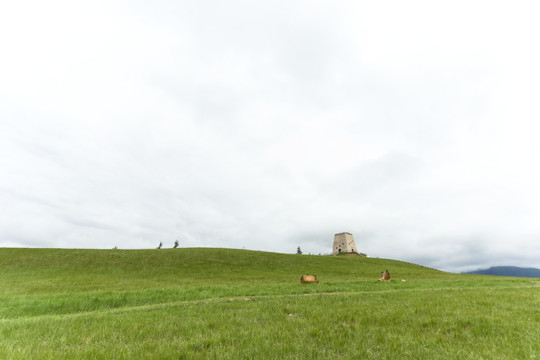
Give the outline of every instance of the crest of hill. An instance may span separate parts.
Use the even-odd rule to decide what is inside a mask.
[[[114,289],[173,286],[184,285],[200,285],[208,282],[226,284],[258,283],[262,284],[279,283],[297,283],[302,274],[316,274],[322,282],[343,282],[367,280],[376,280],[382,271],[388,269],[394,279],[438,279],[460,276],[401,261],[376,258],[284,254],[258,251],[212,248],[191,248],[136,250],[49,249],[23,248],[0,248],[0,266],[4,279],[13,278],[13,286],[24,286],[36,292],[47,282],[53,281],[68,289],[70,285],[91,289],[97,289],[108,286]]]

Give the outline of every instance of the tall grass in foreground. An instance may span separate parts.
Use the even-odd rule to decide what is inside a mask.
[[[540,359],[540,288],[537,280],[487,277],[449,274],[406,263],[379,259],[289,255],[218,249],[190,249],[139,251],[0,249],[0,358],[11,359],[365,359]],[[314,272],[319,275],[322,283],[305,286],[299,283],[300,274]],[[396,280],[388,284],[375,281],[381,270],[389,268]]]

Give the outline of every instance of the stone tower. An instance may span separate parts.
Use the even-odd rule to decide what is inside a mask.
[[[334,235],[334,241],[332,251],[333,256],[342,252],[358,252],[352,233],[344,232],[340,233]]]

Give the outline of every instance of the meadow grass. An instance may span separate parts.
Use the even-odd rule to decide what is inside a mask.
[[[0,358],[11,359],[361,359],[540,359],[540,290],[538,280],[450,274],[420,266],[392,260],[348,257],[292,255],[225,249],[111,250],[0,249]],[[300,285],[299,278],[302,273],[317,273],[320,284]],[[384,269],[390,270],[394,279],[388,283],[375,281]]]

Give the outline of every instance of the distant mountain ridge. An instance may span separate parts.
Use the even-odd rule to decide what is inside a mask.
[[[540,269],[534,268],[525,268],[514,266],[494,266],[487,269],[480,269],[475,271],[465,272],[463,274],[474,274],[489,275],[500,276],[523,277],[531,277],[533,278],[540,277]]]

